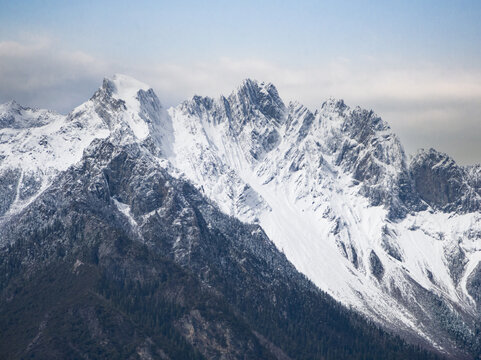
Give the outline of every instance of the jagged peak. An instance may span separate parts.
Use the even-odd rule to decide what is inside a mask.
[[[12,112],[17,112],[29,110],[34,112],[41,111],[46,112],[55,113],[54,111],[36,108],[34,107],[25,106],[18,103],[18,102],[14,100],[10,100],[2,104],[0,104],[0,115],[1,113]]]
[[[240,85],[227,96],[222,95],[216,99],[207,96],[195,95],[190,99],[182,102],[178,107],[191,114],[215,111],[219,111],[230,116],[232,108],[234,108],[241,112],[242,116],[246,119],[250,118],[251,110],[259,111],[268,118],[273,118],[279,121],[283,120],[287,109],[284,103],[280,97],[276,88],[272,83],[261,82],[248,78],[242,81]]]
[[[289,102],[287,107],[290,109],[295,110],[309,110],[308,107],[296,100]]]
[[[273,84],[250,79],[245,79],[237,89],[231,93],[227,100],[230,104],[243,109],[244,115],[251,111],[250,109],[257,109],[268,118],[276,119],[277,121],[281,121],[285,116],[286,106],[280,97],[276,88]]]
[[[345,103],[343,99],[339,99],[331,96],[327,100],[322,103],[321,108],[322,109],[333,109],[342,111],[350,108],[345,104]]]
[[[22,106],[16,102],[16,101],[12,99],[2,104],[0,104],[0,108],[1,110],[13,108],[21,108]]]
[[[104,77],[102,85],[92,97],[95,106],[106,107],[113,111],[127,111],[139,115],[145,112],[156,112],[161,110],[162,106],[156,94],[150,86],[130,76],[121,74],[116,74],[111,77]],[[83,109],[89,102],[79,106],[79,108],[74,110],[74,114],[79,109]]]
[[[412,158],[410,162],[415,163],[428,160],[436,164],[433,166],[440,166],[457,165],[454,159],[447,154],[439,151],[433,148],[426,149],[422,148],[418,150]]]
[[[347,130],[351,130],[356,133],[362,129],[369,129],[375,132],[386,132],[390,133],[395,137],[390,125],[371,109],[370,110],[357,106],[353,108],[347,105],[346,104],[343,99],[333,98],[335,97],[330,97],[325,101],[323,102],[320,109],[315,111],[315,116],[327,117],[330,120],[339,121],[343,123],[343,129]],[[333,118],[331,114],[337,114],[340,115]]]
[[[243,80],[242,80],[241,84],[237,87],[240,89],[240,88],[251,87],[257,87],[261,89],[265,89],[267,90],[272,89],[276,91],[277,91],[276,87],[271,83],[269,82],[259,81],[255,79],[247,78]]]
[[[103,81],[102,88],[104,90],[116,99],[120,99],[126,101],[136,98],[137,94],[140,90],[147,91],[152,88],[148,85],[130,76],[122,74],[115,74],[111,77],[105,77]]]
[[[206,96],[194,95],[190,101],[186,101],[183,103],[188,104],[190,104],[188,103],[194,104],[197,106],[202,106],[208,109],[212,108],[212,107],[214,103],[214,99],[210,97]]]
[[[427,149],[426,148],[422,148],[418,149],[416,154],[419,155],[428,155],[433,156],[431,155],[446,157],[451,157],[446,153],[442,152],[432,147],[431,147]]]
[[[130,76],[121,74],[116,74],[111,77],[105,77],[101,86],[95,93],[90,100],[81,105],[72,111],[69,115],[69,120],[78,119],[84,117],[84,112],[95,111],[113,134],[123,141],[130,141],[145,140],[149,135],[160,137],[163,135],[151,134],[152,128],[165,128],[168,121],[166,113],[153,89],[148,85]]]
[[[1,104],[0,105],[0,118],[6,117],[7,116],[11,116],[16,114],[20,114],[23,111],[27,109],[27,108],[19,104],[14,100],[11,100],[5,103]]]
[[[0,105],[0,128],[14,128],[18,129],[43,126],[55,118],[62,116],[54,111],[23,106],[18,103],[14,100],[9,101]]]
[[[241,81],[240,85],[237,86],[237,90],[241,90],[244,88],[254,88],[259,86],[259,81],[255,79],[247,78],[246,78]],[[264,84],[263,81],[262,84]]]
[[[140,90],[141,89],[146,91],[151,87],[145,83],[138,80],[133,77],[123,74],[116,73],[113,76],[104,78],[104,81],[107,81],[115,85],[116,89],[119,91],[130,89]]]
[[[203,113],[212,111],[216,106],[216,102],[212,97],[197,95],[196,93],[191,99],[185,100],[178,105],[178,108],[187,113],[191,115],[195,114],[198,116],[202,116]],[[222,96],[221,99],[222,101]]]
[[[439,209],[445,212],[456,212],[460,213],[475,212],[479,212],[481,205],[481,200],[480,185],[475,168],[471,169],[458,165],[449,155],[431,148],[427,150],[421,148],[411,160],[410,169],[416,188],[422,199],[434,209]]]
[[[240,85],[236,88],[240,89],[244,87],[251,87],[258,86],[259,82],[256,79],[246,78],[242,80]]]
[[[233,91],[231,96],[247,96],[254,101],[260,97],[267,96],[273,98],[273,100],[282,102],[276,87],[272,83],[268,82],[260,82],[253,79],[248,78],[243,80],[239,86]]]

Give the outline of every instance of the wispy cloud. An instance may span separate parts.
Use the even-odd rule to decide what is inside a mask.
[[[72,104],[82,101],[81,96],[85,97],[85,91],[91,91],[93,84],[97,84],[109,67],[105,62],[81,51],[67,51],[58,48],[52,39],[40,37],[34,37],[23,43],[10,41],[0,42],[0,99],[4,100],[13,99],[26,104],[41,107],[47,107],[62,111],[66,111]]]
[[[481,71],[472,71],[444,68],[431,64],[423,64],[413,68],[385,64],[377,60],[364,60],[360,63],[343,58],[338,59],[322,64],[300,68],[285,66],[270,62],[253,59],[236,60],[228,58],[222,58],[208,63],[189,63],[184,65],[158,64],[138,72],[148,77],[156,74],[152,79],[160,90],[167,92],[181,90],[184,96],[186,92],[210,94],[229,91],[245,77],[249,77],[272,82],[281,90],[285,97],[301,100],[311,106],[315,106],[328,96],[347,98],[356,102],[379,100],[385,102],[434,103],[448,101],[472,101],[481,99]]]
[[[480,162],[481,158],[481,90],[481,71],[449,68],[430,63],[405,66],[395,62],[366,57],[359,59],[336,58],[321,64],[299,67],[252,58],[236,59],[226,57],[204,62],[192,60],[181,63],[120,64],[102,59],[81,51],[68,51],[60,47],[50,38],[34,37],[24,42],[0,41],[0,101],[14,99],[25,104],[56,109],[65,112],[87,99],[101,83],[102,78],[116,72],[124,72],[150,84],[156,91],[163,103],[170,107],[195,94],[213,96],[229,93],[246,77],[274,83],[285,100],[296,100],[313,109],[318,107],[329,96],[344,98],[348,104],[372,108],[390,123],[406,145],[408,152],[412,152],[419,147],[433,146],[450,153],[458,160],[465,163]]]
[[[325,99],[331,96],[344,99],[352,106],[360,106],[373,109],[389,122],[404,143],[408,153],[414,153],[419,147],[433,147],[449,153],[462,163],[481,163],[481,72],[476,70],[454,69],[428,63],[410,67],[388,63],[375,59],[361,59],[357,61],[341,58],[322,64],[301,68],[290,67],[270,62],[253,59],[236,60],[228,58],[223,58],[209,63],[191,63],[183,65],[158,64],[147,69],[136,69],[137,74],[153,85],[165,103],[174,104],[194,94],[216,96],[229,93],[244,78],[249,77],[274,83],[284,99],[300,101],[312,109],[318,108]]]

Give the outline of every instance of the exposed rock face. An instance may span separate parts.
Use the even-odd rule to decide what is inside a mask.
[[[463,212],[481,211],[481,190],[479,184],[479,170],[475,167],[467,169],[457,165],[452,158],[445,154],[438,152],[433,149],[429,149],[431,150],[418,152],[411,162],[410,167],[416,190],[424,201],[433,208],[448,212],[452,211]]]
[[[21,174],[20,169],[6,169],[0,172],[0,191],[2,195],[0,202],[0,216],[6,213],[15,200],[17,193],[17,189]]]
[[[478,306],[478,308],[481,308],[481,263],[479,263],[469,275],[468,277],[467,284],[467,289],[469,293],[473,298],[476,302]]]
[[[111,356],[138,358],[137,354],[154,358],[263,359],[305,358],[308,354],[318,354],[327,358],[342,358],[353,351],[358,357],[366,352],[356,344],[362,337],[380,344],[370,356],[381,359],[392,348],[398,349],[398,356],[429,356],[388,337],[377,338],[380,331],[340,306],[301,275],[275,247],[259,226],[245,224],[222,213],[187,182],[171,177],[146,147],[136,144],[116,145],[108,140],[96,140],[85,151],[81,162],[65,171],[34,202],[3,224],[0,266],[3,270],[0,285],[0,321],[3,333],[0,344],[3,353],[13,357],[36,356],[64,357],[70,353],[82,357],[93,356],[98,352]],[[8,345],[17,329],[38,330],[32,340],[28,335],[15,338],[15,346]],[[317,340],[308,345],[300,340],[300,335]],[[57,332],[57,326],[67,329],[62,335]],[[30,312],[32,300],[36,304],[35,313]],[[18,316],[14,322],[8,317],[13,313]],[[18,282],[27,290],[19,292]]]
[[[446,261],[451,277],[456,285],[458,284],[464,274],[468,259],[464,250],[458,243],[452,242],[447,245],[444,250]]]
[[[374,251],[371,251],[370,255],[369,256],[371,273],[379,280],[381,280],[383,275],[384,275],[384,268],[381,261]]]
[[[152,281],[151,277],[164,271],[148,259],[152,256],[172,260],[190,270],[201,271],[199,278],[209,284],[209,277],[221,276],[211,256],[227,257],[218,265],[234,271],[231,255],[236,258],[235,262],[242,260],[237,252],[242,251],[244,261],[254,254],[250,249],[240,245],[219,242],[228,239],[210,235],[205,231],[219,231],[217,226],[211,230],[204,229],[207,225],[196,203],[200,203],[212,212],[216,211],[187,184],[173,179],[155,163],[154,159],[136,144],[122,149],[106,141],[99,141],[88,148],[81,163],[67,171],[25,211],[13,217],[3,228],[2,241],[4,245],[2,259],[9,262],[14,258],[20,267],[7,275],[7,279],[21,272],[22,276],[29,277],[58,262],[76,258],[83,259],[73,264],[75,274],[85,268],[94,267],[92,276],[107,276],[106,281],[133,281],[147,286]],[[196,320],[191,329],[194,337],[186,336],[186,341],[208,358],[219,358],[222,353],[229,354],[228,358],[240,358],[242,354],[254,359],[264,351],[255,336],[238,333],[248,331],[242,320],[235,320],[233,325],[220,317],[218,322],[208,313],[225,300],[206,312],[192,309],[170,326],[179,328],[179,336],[183,334],[180,323]],[[311,286],[296,273],[261,232],[252,237],[248,226],[238,236],[238,242],[251,241],[256,251],[256,259],[277,257],[289,271],[282,273],[297,277],[306,286]],[[190,281],[178,279],[177,289],[167,290],[161,297],[169,297],[169,291],[188,293],[173,296],[170,300],[173,306],[193,306],[182,297],[210,296],[214,302],[216,297],[194,279]],[[107,343],[113,340],[125,342],[129,335],[110,334],[108,324],[100,324],[93,307],[86,306],[80,310],[79,318],[87,323],[93,337],[99,337]],[[148,337],[132,338],[140,347]],[[121,322],[128,321],[120,316],[120,327],[133,326]],[[156,352],[159,348],[159,341],[150,345]],[[225,344],[225,332],[233,339]],[[233,316],[226,307],[225,316]],[[275,358],[266,352],[262,357]],[[147,248],[142,250],[141,243],[147,244]],[[251,272],[257,277],[259,269]],[[149,266],[154,266],[148,272],[144,269]],[[91,286],[98,285],[94,278]],[[230,231],[236,228],[228,225]],[[192,275],[186,273],[187,280]]]
[[[342,120],[338,131],[330,131],[331,135],[328,139],[328,152],[334,155],[335,163],[348,173],[352,174],[353,178],[361,183],[361,193],[369,198],[372,205],[385,205],[390,211],[390,217],[396,218],[403,217],[410,210],[419,208],[418,199],[412,187],[406,163],[404,151],[400,142],[387,123],[377,116],[374,112],[358,108],[352,110],[341,100],[325,102],[320,111],[325,121],[329,121],[333,113],[337,113]]]
[[[50,268],[80,276],[81,284],[75,290],[61,282],[48,287],[52,291],[93,293],[97,299],[84,309],[78,301],[61,309],[82,319],[78,332],[102,339],[102,351],[113,351],[115,341],[131,341],[136,353],[159,358],[199,357],[218,358],[274,358],[345,357],[349,355],[331,343],[300,341],[295,334],[302,333],[305,340],[329,333],[328,339],[345,338],[352,353],[373,358],[386,356],[384,345],[374,355],[351,349],[360,343],[355,337],[374,336],[369,327],[354,331],[360,319],[344,310],[296,271],[303,273],[320,288],[382,326],[420,344],[429,344],[459,359],[480,353],[476,324],[479,314],[476,293],[481,233],[481,215],[479,211],[479,166],[461,167],[435,151],[419,153],[408,167],[402,145],[387,124],[371,111],[347,106],[342,100],[329,99],[314,112],[297,103],[284,104],[274,86],[246,79],[230,96],[214,99],[197,96],[166,112],[149,86],[122,75],[107,79],[91,99],[64,116],[41,110],[47,118],[28,120],[25,109],[11,104],[1,117],[10,128],[0,128],[0,187],[4,196],[0,202],[0,229],[4,270],[2,302],[10,304],[16,293],[15,283],[29,277],[44,285]],[[51,328],[52,299],[47,296],[36,330]],[[28,349],[51,341],[44,330]],[[108,322],[117,316],[120,331],[110,334]],[[164,321],[164,338],[149,338]],[[20,304],[28,303],[30,296],[26,293],[17,298]],[[149,310],[141,315],[133,310],[139,306]]]
[[[442,199],[444,181],[420,171],[416,159],[408,166],[402,145],[387,123],[372,111],[348,106],[341,100],[330,99],[314,112],[295,102],[284,106],[271,86],[247,80],[229,96],[217,99],[196,97],[169,111],[173,122],[174,134],[173,155],[168,159],[205,194],[219,205],[223,211],[245,221],[260,224],[268,235],[295,265],[319,286],[335,296],[385,324],[394,324],[397,330],[402,322],[417,333],[422,332],[433,341],[442,337],[442,331],[453,335],[446,322],[437,323],[433,314],[415,325],[408,319],[421,313],[411,300],[420,286],[427,292],[439,297],[444,309],[463,319],[465,331],[473,326],[472,318],[460,314],[473,312],[473,302],[458,299],[470,299],[465,287],[465,272],[477,258],[478,247],[474,244],[480,237],[481,217],[476,206],[439,206],[436,201],[458,201],[462,204],[475,203],[475,194],[468,200],[459,200],[464,188],[447,200]],[[460,183],[477,184],[478,167],[458,169],[464,178]],[[455,347],[454,343],[444,340],[438,346]],[[434,187],[432,196],[427,200],[425,192]],[[418,187],[424,181],[428,190]],[[266,104],[276,111],[265,111]],[[240,189],[248,189],[248,196]]]
[[[0,129],[19,129],[32,128],[43,126],[49,123],[53,117],[60,116],[54,112],[46,110],[28,108],[20,105],[14,101],[10,101],[10,102],[0,105]]]

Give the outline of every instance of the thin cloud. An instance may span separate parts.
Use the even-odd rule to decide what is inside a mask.
[[[70,110],[72,105],[84,101],[79,96],[85,96],[85,90],[90,89],[99,82],[108,67],[104,62],[80,51],[69,52],[56,48],[53,42],[45,38],[40,38],[23,43],[9,41],[0,42],[0,76],[2,80],[0,86],[0,100],[5,101],[13,99],[31,106],[52,108],[64,112]]]
[[[244,78],[249,77],[274,83],[284,99],[298,101],[313,109],[318,108],[325,99],[331,96],[344,99],[348,104],[373,109],[390,123],[405,145],[408,153],[414,153],[419,147],[433,147],[451,154],[457,161],[467,164],[481,162],[481,72],[476,70],[452,69],[440,67],[434,64],[422,64],[415,68],[390,66],[372,58],[359,63],[343,58],[313,67],[295,68],[255,59],[236,60],[228,58],[223,58],[211,63],[198,63],[183,65],[160,64],[152,67],[147,71],[138,70],[139,75],[152,78],[151,83],[165,103],[173,105],[194,94],[207,95],[215,97],[221,94],[229,94]]]
[[[359,59],[338,58],[315,66],[295,67],[253,58],[237,59],[226,57],[207,62],[136,64],[118,64],[81,51],[67,51],[56,46],[53,40],[46,38],[33,38],[26,42],[0,41],[0,103],[12,99],[27,105],[54,109],[65,113],[91,96],[101,82],[103,77],[118,72],[130,74],[151,85],[156,91],[164,105],[173,106],[195,94],[216,97],[222,94],[228,94],[246,77],[274,83],[285,100],[296,100],[313,109],[318,108],[323,101],[330,96],[342,98],[353,107],[357,105],[373,109],[387,120],[400,136],[410,153],[421,147],[433,146],[452,155],[462,163],[481,162],[481,144],[478,140],[481,136],[481,72],[477,70],[451,69],[432,64],[421,64],[416,67],[402,66],[371,57]]]

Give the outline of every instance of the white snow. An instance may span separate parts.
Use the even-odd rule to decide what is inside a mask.
[[[409,216],[397,223],[389,221],[384,206],[370,206],[368,199],[360,195],[361,185],[357,185],[349,172],[335,162],[339,151],[346,142],[352,147],[358,146],[354,140],[346,137],[344,120],[336,108],[337,101],[330,99],[316,114],[309,132],[302,140],[298,140],[300,129],[309,112],[299,104],[291,104],[287,121],[280,124],[270,123],[257,111],[257,119],[245,124],[240,133],[233,133],[234,121],[224,116],[213,118],[214,114],[222,114],[222,99],[214,102],[214,110],[189,113],[189,103],[168,110],[173,122],[174,136],[173,152],[169,161],[192,181],[225,212],[247,222],[259,222],[269,237],[296,267],[316,284],[342,302],[389,326],[408,329],[428,339],[430,335],[411,312],[391,295],[392,284],[402,291],[404,297],[413,303],[417,302],[409,277],[422,286],[460,305],[470,312],[475,305],[466,290],[466,278],[481,259],[481,214],[456,215],[424,211]],[[380,184],[389,192],[399,169],[404,165],[404,153],[398,140],[384,124],[380,123],[371,143],[375,145],[381,144],[383,163],[376,158],[372,158],[384,171]],[[262,131],[257,124],[279,131],[281,141],[275,148],[258,159],[253,159],[249,152],[253,145],[250,135],[253,130]],[[465,251],[468,261],[464,275],[459,284],[454,284],[449,272],[445,255],[448,247],[461,241],[460,247]],[[369,255],[374,250],[386,270],[381,282],[371,274]],[[384,228],[389,230],[388,240],[395,245],[404,260],[400,261],[388,255],[383,242]],[[359,159],[370,156],[374,149],[360,148]],[[249,186],[251,196],[241,197],[239,189]],[[468,240],[465,235],[468,230],[477,235]],[[435,284],[429,279],[428,270],[433,274]],[[298,169],[291,171],[290,166],[295,163]]]
[[[125,75],[120,74],[116,74],[109,80],[115,85],[115,92],[113,93],[113,97],[124,101],[128,111],[123,113],[124,120],[139,140],[144,140],[149,134],[149,128],[143,119],[141,119],[139,115],[140,111],[140,105],[137,96],[140,89],[146,91],[150,89],[149,86],[135,79]]]
[[[116,199],[113,199],[113,201],[115,205],[118,209],[127,219],[131,225],[134,228],[138,226],[137,222],[135,220],[131,214],[130,206],[127,204],[121,202]]]
[[[76,108],[67,116],[44,110],[24,108],[14,102],[10,102],[0,106],[0,120],[11,116],[15,117],[15,124],[0,128],[0,173],[9,169],[20,169],[21,177],[17,184],[17,192],[14,203],[10,207],[5,216],[18,212],[30,203],[51,184],[52,179],[60,172],[65,170],[80,160],[84,151],[94,139],[101,139],[110,138],[115,143],[125,143],[145,140],[150,133],[152,129],[164,129],[166,125],[157,122],[165,121],[166,114],[149,114],[156,122],[149,125],[139,115],[142,109],[137,97],[139,90],[147,91],[150,87],[130,77],[118,74],[107,80],[113,84],[116,89],[111,96],[115,99],[122,99],[126,106],[117,112],[109,110],[110,121],[100,116],[96,109],[98,105],[94,99],[89,100]],[[34,194],[23,200],[19,199],[20,188],[25,185],[23,181],[26,174],[37,178],[41,185]]]
[[[330,98],[314,115],[299,103],[289,104],[281,119],[274,121],[255,108],[248,123],[238,123],[236,118],[244,108],[234,101],[241,101],[237,95],[213,101],[210,109],[191,101],[159,113],[148,113],[157,104],[149,110],[142,107],[138,99],[139,90],[148,91],[150,87],[124,75],[114,75],[109,81],[114,87],[113,98],[124,102],[126,108],[108,113],[113,121],[108,122],[97,113],[95,100],[90,100],[73,110],[69,117],[40,110],[23,110],[23,117],[16,119],[17,128],[9,127],[0,128],[0,170],[19,168],[22,176],[17,185],[17,196],[8,214],[21,210],[49,185],[54,176],[79,161],[85,148],[96,138],[108,138],[117,143],[141,142],[151,135],[163,152],[157,161],[176,177],[186,177],[226,213],[247,222],[258,222],[270,238],[295,266],[318,286],[340,301],[389,326],[407,329],[426,338],[430,337],[429,332],[404,305],[391,294],[398,290],[413,304],[417,303],[411,279],[423,287],[455,303],[468,312],[474,311],[475,303],[465,288],[469,275],[481,260],[481,214],[450,214],[427,211],[414,213],[397,222],[390,221],[383,206],[371,206],[369,200],[360,194],[364,188],[352,176],[352,164],[339,161],[343,147],[357,150],[359,162],[367,159],[380,167],[378,183],[373,180],[372,185],[392,192],[399,169],[405,166],[402,146],[384,123],[379,122],[367,148],[356,142],[356,134],[349,134],[343,111],[352,114],[352,109],[339,110],[339,101]],[[461,250],[466,255],[466,266],[458,284],[451,279],[446,256]],[[37,177],[43,186],[35,194],[24,200],[19,199],[20,188],[27,175]],[[384,265],[384,274],[381,282],[372,275],[369,258],[373,250]],[[114,203],[134,228],[139,229],[129,206],[114,199]],[[386,250],[386,241],[397,249],[403,261],[393,258]],[[264,144],[274,132],[279,137],[271,149],[264,148]],[[0,115],[9,111],[18,104],[8,103],[0,106]],[[222,105],[224,101],[232,101],[231,118]],[[302,137],[303,125],[310,121],[311,125]],[[260,84],[260,91],[267,96],[267,85]],[[145,120],[146,111],[150,121]]]

